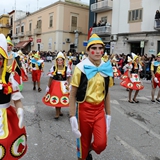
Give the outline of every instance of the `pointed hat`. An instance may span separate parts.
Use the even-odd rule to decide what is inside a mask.
[[[7,43],[13,46],[14,46],[12,42],[10,37],[8,35],[7,39]]]
[[[139,57],[134,53],[132,51],[131,56],[132,54],[133,61],[134,61]]]
[[[64,54],[61,52],[59,52],[56,58],[56,59],[61,58],[65,59]]]
[[[104,46],[105,45],[101,39],[97,34],[93,34],[88,41],[88,43],[86,49],[87,51],[89,47],[94,44],[102,44]]]
[[[8,59],[7,48],[7,42],[5,36],[2,34],[0,34],[0,54],[6,59]]]

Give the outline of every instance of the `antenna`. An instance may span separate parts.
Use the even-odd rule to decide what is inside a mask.
[[[15,11],[16,9],[16,0],[15,1]]]
[[[38,9],[38,4],[39,0],[37,0],[37,11]]]

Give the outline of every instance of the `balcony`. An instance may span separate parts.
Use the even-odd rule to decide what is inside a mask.
[[[36,35],[40,35],[42,33],[42,29],[41,28],[38,28],[34,29],[34,34]]]
[[[69,32],[72,33],[78,32],[81,33],[82,32],[82,28],[81,27],[77,27],[71,26],[69,28]]]
[[[102,1],[95,3],[91,5],[91,11],[94,12],[98,13],[112,10],[112,2],[108,3],[108,0],[103,0],[105,1]]]
[[[27,31],[26,34],[26,36],[29,36],[27,37],[32,36],[32,31]]]
[[[19,34],[18,32],[18,37],[24,37],[24,32],[20,32]]]
[[[96,33],[98,35],[111,35],[111,26],[102,26],[98,27],[94,27],[92,31],[92,34]]]
[[[9,24],[8,23],[6,24],[0,24],[0,28],[10,28]]]
[[[154,29],[160,31],[160,20],[159,19],[155,19],[154,24]]]
[[[14,39],[18,38],[18,34],[13,34],[12,38]]]

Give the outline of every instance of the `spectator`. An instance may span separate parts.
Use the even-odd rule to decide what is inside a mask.
[[[156,27],[160,27],[160,14],[159,10],[157,10],[155,15]]]

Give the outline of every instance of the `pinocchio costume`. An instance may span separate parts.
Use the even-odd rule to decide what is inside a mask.
[[[0,159],[3,160],[17,160],[21,158],[26,152],[27,149],[26,138],[27,140],[25,128],[19,128],[19,120],[16,112],[14,107],[11,106],[10,103],[11,100],[15,101],[20,99],[23,98],[23,97],[19,91],[18,84],[15,80],[14,77],[14,73],[11,73],[7,72],[7,62],[8,58],[7,49],[7,44],[6,39],[4,35],[0,34],[0,55],[2,55],[3,59],[3,69],[0,81]]]
[[[106,148],[107,142],[107,132],[106,115],[104,110],[105,106],[104,102],[106,97],[108,93],[108,89],[110,85],[110,76],[112,77],[113,76],[113,72],[112,67],[110,61],[104,62],[102,59],[98,67],[93,64],[88,57],[84,60],[76,65],[71,82],[71,86],[73,86],[77,88],[76,99],[77,104],[76,105],[76,115],[71,115],[70,122],[71,122],[72,132],[74,127],[73,125],[72,127],[72,120],[78,123],[78,129],[81,134],[81,137],[77,136],[77,157],[79,158],[86,159],[90,147],[98,154],[99,154]],[[86,49],[88,50],[92,45],[99,44],[104,45],[100,37],[99,37],[95,34],[93,34],[90,38]],[[93,142],[91,142],[92,136],[92,134],[94,138]],[[70,115],[72,111],[73,112],[71,108]],[[76,116],[76,121],[74,120],[75,118]]]
[[[43,98],[42,100],[45,105],[52,107],[68,107],[69,105],[69,90],[68,86],[67,77],[70,77],[70,74],[67,74],[70,72],[66,71],[69,69],[65,66],[65,58],[62,52],[59,52],[56,58],[56,61],[58,58],[62,58],[64,61],[63,69],[61,70],[58,69],[57,62],[56,62],[54,66],[52,66],[49,73],[48,74],[49,77],[52,77],[53,81],[52,79],[51,85],[48,92],[46,94]]]

